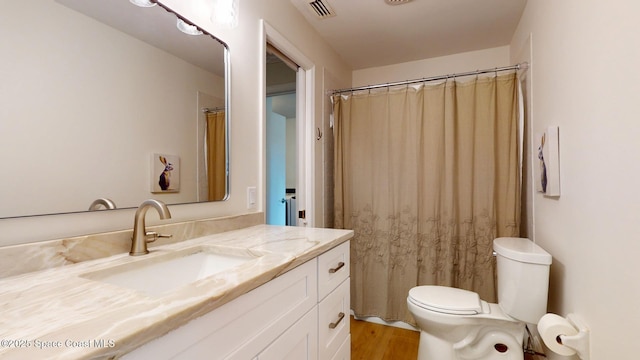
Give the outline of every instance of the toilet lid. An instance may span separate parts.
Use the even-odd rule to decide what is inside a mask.
[[[420,286],[412,288],[409,292],[409,297],[416,305],[433,311],[450,314],[461,315],[473,315],[482,313],[482,304],[479,295],[474,292],[461,289],[441,286]]]

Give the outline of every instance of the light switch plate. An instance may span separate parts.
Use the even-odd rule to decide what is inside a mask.
[[[255,187],[248,187],[247,190],[247,208],[250,209],[256,208],[257,202],[257,188]]]

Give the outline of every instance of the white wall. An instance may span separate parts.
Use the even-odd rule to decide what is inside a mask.
[[[591,328],[592,359],[634,359],[638,357],[636,345],[640,319],[640,282],[637,277],[640,272],[640,240],[635,231],[640,223],[640,188],[637,183],[640,172],[640,127],[638,114],[640,74],[640,22],[636,21],[640,10],[640,3],[629,0],[612,2],[567,0],[563,1],[542,1],[529,1],[511,44],[512,54],[516,58],[531,34],[532,64],[531,68],[533,133],[538,132],[550,125],[558,125],[560,130],[560,167],[561,195],[557,200],[534,194],[533,203],[535,241],[552,254],[549,310],[564,316],[573,312],[583,317]]]
[[[427,77],[471,71],[475,70],[492,68],[511,65],[509,55],[509,46],[503,46],[494,48],[475,51],[428,59],[421,60],[385,66],[356,70],[353,73],[353,87],[400,81],[418,79]]]
[[[231,138],[230,163],[231,179],[229,200],[222,202],[174,206],[170,206],[173,217],[171,221],[232,215],[264,210],[264,156],[263,152],[264,132],[264,65],[265,53],[263,31],[259,20],[263,19],[279,32],[302,53],[314,62],[314,78],[315,96],[311,105],[315,121],[321,124],[324,100],[323,76],[325,67],[341,82],[337,86],[344,87],[349,86],[351,81],[351,70],[315,32],[289,0],[266,1],[260,0],[240,0],[238,27],[231,29],[211,22],[212,2],[208,0],[165,0],[164,3],[209,32],[217,36],[229,45],[231,62]],[[133,221],[133,211],[123,210],[106,214],[88,214],[64,215],[0,220],[0,239],[3,244],[36,241],[111,230],[131,228]],[[247,209],[246,190],[249,186],[258,186],[259,205],[254,209]],[[153,214],[149,212],[150,224],[154,223]],[[321,177],[321,171],[316,171],[316,176]],[[323,169],[321,162],[317,168]]]

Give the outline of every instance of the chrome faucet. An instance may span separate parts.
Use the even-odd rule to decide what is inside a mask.
[[[150,207],[155,208],[158,212],[161,219],[170,219],[171,215],[169,210],[165,203],[152,199],[147,199],[138,208],[135,215],[133,234],[130,255],[133,256],[148,254],[147,243],[155,241],[160,237],[170,237],[173,235],[164,235],[153,232],[147,232],[145,225],[145,217],[146,213]]]

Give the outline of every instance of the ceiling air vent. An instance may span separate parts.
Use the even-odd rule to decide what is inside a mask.
[[[316,0],[314,1],[310,1],[308,4],[309,7],[318,18],[323,19],[335,16],[335,13],[328,3],[322,0]]]

